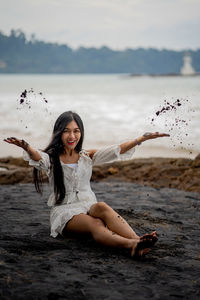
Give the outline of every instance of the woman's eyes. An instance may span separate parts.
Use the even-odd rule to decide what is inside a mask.
[[[65,130],[62,132],[66,133],[70,133],[72,131],[68,130]],[[74,133],[80,133],[80,130],[76,129],[75,131],[74,129]]]

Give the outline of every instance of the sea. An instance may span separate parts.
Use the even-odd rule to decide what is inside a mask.
[[[85,128],[85,134],[84,149],[96,149],[134,139],[142,135],[146,132],[158,132],[171,134],[170,136],[147,141],[136,147],[135,158],[154,157],[181,157],[194,158],[200,151],[200,76],[132,76],[128,74],[101,74],[96,75],[92,74],[71,75],[51,74],[0,74],[0,157],[12,156],[17,157],[22,155],[21,149],[2,141],[6,138],[12,136],[24,139],[35,148],[43,149],[50,141],[54,123],[58,116],[65,111],[71,110],[77,112],[82,118]],[[21,95],[26,89],[27,97],[22,101]],[[178,99],[180,106],[174,105]]]

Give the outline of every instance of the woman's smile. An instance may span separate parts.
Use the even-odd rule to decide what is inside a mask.
[[[78,141],[74,140],[69,140],[71,141],[67,141],[68,145],[73,145]]]

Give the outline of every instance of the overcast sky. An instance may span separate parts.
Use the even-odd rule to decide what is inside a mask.
[[[55,42],[67,44],[71,47],[76,48],[80,46],[91,47],[100,47],[104,45],[116,49],[147,47],[174,49],[195,49],[200,48],[200,0],[0,0],[0,30],[8,35],[11,29],[21,29],[28,36],[34,33],[37,39],[41,39],[45,41]]]

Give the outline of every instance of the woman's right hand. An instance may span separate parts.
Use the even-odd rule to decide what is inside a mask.
[[[20,140],[14,137],[11,137],[4,139],[4,141],[10,144],[13,144],[17,146],[22,148],[27,151],[29,145],[26,141],[22,140],[24,139]]]

